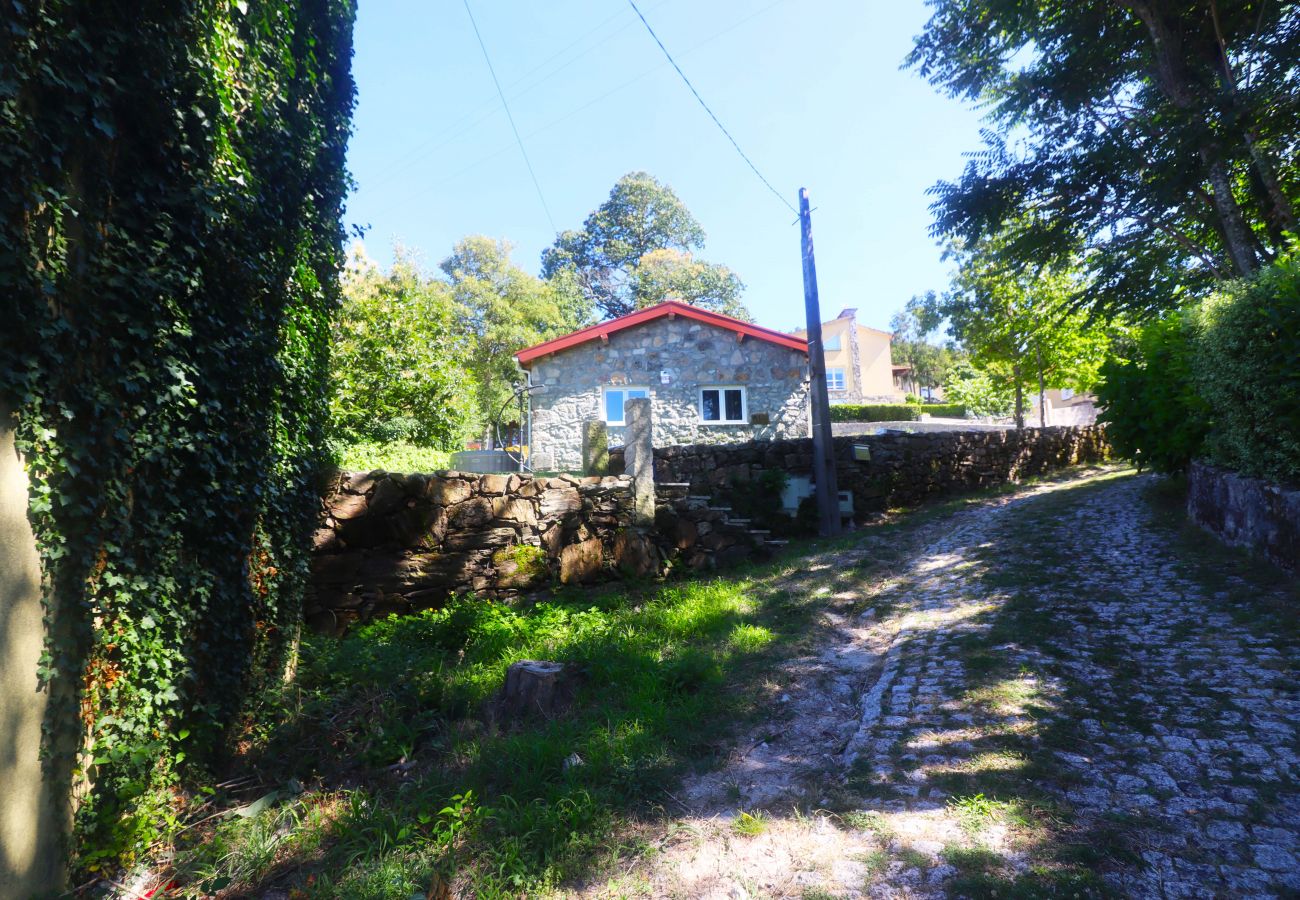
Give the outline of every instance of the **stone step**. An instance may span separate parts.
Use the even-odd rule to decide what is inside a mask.
[[[789,541],[785,539],[768,539],[763,541],[763,546],[774,548],[789,546]]]

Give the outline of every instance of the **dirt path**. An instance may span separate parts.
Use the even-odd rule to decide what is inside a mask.
[[[930,527],[916,553],[889,579],[859,573],[862,552],[850,550],[811,560],[799,583],[826,596],[831,638],[818,654],[791,661],[778,675],[771,718],[739,742],[725,767],[687,781],[675,797],[685,812],[652,853],[594,894],[700,897],[871,897],[1113,895],[1142,897],[1293,896],[1300,894],[1300,688],[1294,675],[1298,649],[1287,626],[1270,618],[1262,594],[1283,590],[1194,557],[1171,529],[1155,520],[1144,494],[1153,479],[1114,474],[1044,485],[953,514]]]

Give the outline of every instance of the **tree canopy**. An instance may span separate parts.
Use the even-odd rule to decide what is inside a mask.
[[[336,435],[346,440],[403,441],[444,449],[456,449],[478,414],[477,399],[457,331],[458,311],[450,288],[422,272],[409,255],[399,250],[391,270],[383,272],[355,247],[343,283],[343,304],[335,324],[331,369],[333,387],[331,410]]]
[[[461,360],[470,379],[477,412],[474,425],[488,437],[494,419],[510,399],[522,377],[512,355],[519,349],[579,328],[590,322],[590,305],[583,298],[529,274],[510,260],[511,245],[507,241],[472,235],[461,240],[440,267],[448,280],[455,309],[454,326]]]
[[[935,233],[974,244],[999,232],[1005,223],[1030,212],[1034,219],[1004,250],[1023,263],[1070,256],[1080,236],[1096,251],[1085,258],[1095,288],[1086,299],[1093,307],[1149,312],[1176,306],[1183,291],[1202,292],[1217,280],[1251,273],[1277,256],[1296,227],[1300,174],[1295,124],[1300,118],[1300,14],[1294,4],[1254,0],[1232,3],[1213,0],[930,0],[932,15],[907,62],[952,95],[987,104],[992,127],[960,178],[935,185]]]
[[[738,276],[727,267],[697,259],[693,253],[703,247],[706,233],[672,189],[645,172],[631,172],[618,180],[606,201],[588,216],[581,229],[563,231],[542,256],[542,277],[567,287],[595,306],[605,318],[621,316],[671,297],[745,319],[750,317],[740,298],[744,285]]]
[[[892,333],[891,356],[894,364],[910,366],[911,370],[908,379],[915,391],[922,392],[944,384],[950,371],[962,358],[962,353],[950,346],[942,345],[935,340],[935,333],[939,322],[928,311],[927,297],[917,297],[891,318],[890,327]]]
[[[1092,389],[1109,344],[1109,330],[1076,307],[1075,298],[1086,292],[1079,269],[1068,262],[1034,266],[1020,264],[1008,249],[1020,236],[1021,222],[969,247],[954,245],[947,254],[959,263],[949,292],[927,297],[927,317],[947,319],[950,332],[970,355],[974,367],[1002,376],[1014,391],[1016,423],[1023,426],[1024,388],[1037,382],[1040,388]]]

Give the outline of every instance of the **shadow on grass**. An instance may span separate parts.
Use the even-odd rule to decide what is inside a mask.
[[[840,539],[795,545],[779,560],[719,577],[693,578],[662,584],[563,592],[523,608],[468,599],[437,611],[374,623],[341,640],[308,640],[298,684],[281,702],[280,723],[255,739],[241,765],[271,802],[191,829],[178,847],[175,875],[189,893],[259,894],[271,888],[300,891],[299,896],[409,897],[439,885],[484,897],[533,893],[607,871],[615,861],[641,854],[659,822],[682,812],[670,789],[687,770],[717,764],[739,726],[770,711],[772,698],[765,677],[776,664],[817,644],[824,597],[907,569],[916,532],[966,507],[997,502],[1008,488],[899,515]],[[1044,747],[1071,745],[1078,737],[1056,696],[1028,697],[1013,717],[1029,724],[995,728],[971,741],[978,759],[1025,760],[1022,767],[961,769],[936,774],[931,786],[951,798],[982,796],[989,816],[1024,818],[1023,851],[1043,863],[1024,886],[1090,886],[1089,871],[1102,863],[1086,854],[1123,843],[1125,823],[1112,823],[1117,835],[1101,840],[1039,785],[1061,773],[1044,769]],[[523,658],[562,660],[580,677],[573,708],[562,719],[498,728],[481,714],[510,662]],[[1024,673],[1010,670],[1001,645],[1053,626],[1050,612],[1012,602],[991,623],[972,621],[964,651],[972,678],[966,704],[995,703]],[[952,861],[975,894],[988,885],[1015,888],[1022,877],[973,852]],[[854,772],[846,795],[891,796],[894,789],[868,772]],[[258,796],[247,793],[213,800],[210,810]],[[1079,503],[1098,484],[1068,490]],[[985,578],[989,560],[974,559]]]

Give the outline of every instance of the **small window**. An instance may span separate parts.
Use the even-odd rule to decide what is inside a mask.
[[[741,387],[712,387],[700,389],[700,416],[702,422],[716,424],[743,424],[747,422],[745,389]]]
[[[1061,391],[1061,396],[1062,400],[1070,400],[1074,398],[1075,394],[1074,390],[1069,388],[1063,388]]]
[[[645,387],[624,387],[614,388],[608,387],[603,389],[605,420],[608,425],[625,425],[625,400],[650,397],[649,389]]]
[[[833,391],[841,391],[845,390],[845,370],[842,368],[832,368],[826,370],[826,375],[827,389]]]
[[[823,336],[823,347],[824,351],[838,351],[842,349],[841,339],[843,335],[835,334],[834,336]]]

